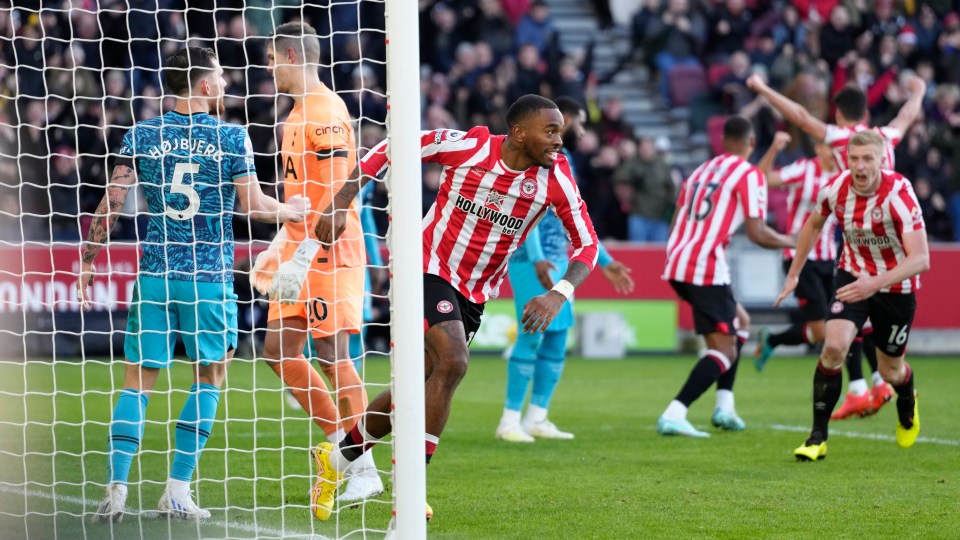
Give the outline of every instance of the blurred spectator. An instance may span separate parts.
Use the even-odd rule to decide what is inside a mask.
[[[746,87],[746,81],[751,73],[750,59],[744,51],[738,51],[730,56],[728,63],[729,73],[720,79],[713,91],[718,95],[720,102],[725,106],[727,114],[736,114],[747,104],[754,99],[754,94]]]
[[[804,50],[806,39],[806,26],[801,23],[797,8],[794,4],[788,3],[782,9],[780,21],[772,31],[776,48],[779,49],[788,44],[793,46],[796,50]]]
[[[645,33],[649,41],[649,47],[659,74],[661,95],[665,103],[669,103],[669,90],[667,74],[676,65],[699,65],[698,55],[706,41],[707,35],[707,22],[696,10],[691,9],[688,0],[668,0],[667,8],[661,17],[651,19]]]
[[[545,54],[554,30],[553,22],[550,16],[549,8],[545,0],[534,0],[529,12],[520,19],[516,29],[515,46],[520,47],[527,45],[533,45],[539,53]]]
[[[843,5],[836,5],[830,12],[829,22],[820,30],[820,55],[828,63],[831,68],[835,66],[838,60],[854,48],[855,29],[850,25],[850,15],[847,7]]]
[[[670,167],[664,158],[658,154],[653,138],[643,136],[640,140],[637,154],[618,167],[614,174],[617,196],[622,205],[630,209],[628,220],[628,237],[630,241],[647,242],[666,242],[669,236],[670,216],[674,206],[676,186],[674,184]]]
[[[744,37],[750,34],[752,18],[750,12],[746,10],[745,0],[726,0],[717,7],[712,18],[708,46],[708,62],[714,56],[721,61],[727,56],[742,48]]]
[[[497,59],[513,52],[514,44],[512,25],[507,18],[499,0],[479,0],[478,7],[470,18],[464,21],[464,33],[471,42],[485,42],[492,50]]]
[[[613,183],[612,179],[616,170],[620,165],[620,158],[616,147],[609,145],[602,145],[583,169],[578,169],[578,175],[583,175],[581,182],[581,194],[592,216],[603,216],[603,220],[593,223],[599,238],[626,239],[626,213],[614,194]]]
[[[941,25],[933,8],[928,3],[922,3],[919,7],[919,11],[918,16],[911,25],[915,33],[917,42],[916,43],[917,51],[921,57],[929,57],[936,53],[936,48],[937,40],[941,31]]]

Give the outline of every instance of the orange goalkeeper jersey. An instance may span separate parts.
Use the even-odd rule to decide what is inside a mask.
[[[305,222],[284,224],[289,239],[281,254],[281,261],[289,260],[301,241],[308,237],[316,239],[315,228],[322,211],[327,208],[336,192],[343,186],[356,164],[356,142],[349,112],[341,98],[323,84],[308,92],[302,101],[292,109],[284,124],[281,153],[284,184],[284,194],[286,198],[299,194],[310,199],[313,211]],[[336,242],[332,252],[319,251],[314,266],[362,266],[365,256],[362,232],[358,210],[355,202],[349,207],[345,231]]]

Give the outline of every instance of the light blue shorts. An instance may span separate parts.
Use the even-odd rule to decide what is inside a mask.
[[[183,342],[188,357],[205,365],[223,360],[228,352],[236,348],[238,339],[237,300],[232,283],[200,282],[139,276],[135,285],[128,318],[124,347],[125,356],[129,361],[141,364],[146,367],[160,368],[167,367],[172,363],[175,344],[179,337]]]
[[[508,267],[508,274],[513,291],[516,314],[518,325],[522,318],[524,307],[528,301],[537,296],[547,292],[542,286],[537,278],[534,264],[530,262],[509,262]],[[573,303],[572,297],[569,301],[565,302],[556,317],[548,327],[547,331],[566,330],[574,326]],[[556,261],[552,261],[557,269],[551,272],[551,276],[555,282],[561,279],[566,270],[568,264],[566,260],[560,264]]]

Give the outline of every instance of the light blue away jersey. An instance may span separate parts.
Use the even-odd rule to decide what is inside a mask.
[[[202,113],[187,115],[171,111],[161,116],[137,123],[124,137],[118,163],[132,160],[149,209],[149,220],[139,265],[140,274],[177,280],[192,280],[210,282],[233,282],[234,238],[232,227],[232,219],[236,198],[234,179],[255,174],[252,144],[245,128]]]

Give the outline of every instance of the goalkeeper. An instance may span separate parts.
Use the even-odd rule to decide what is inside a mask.
[[[340,211],[346,213],[346,232],[334,245],[321,246],[313,232],[321,212],[313,211],[304,223],[284,225],[269,248],[258,257],[252,274],[258,291],[269,294],[268,332],[264,344],[264,358],[290,389],[306,413],[319,425],[330,441],[336,443],[356,424],[368,404],[364,386],[350,358],[349,337],[361,331],[364,290],[365,250],[357,202]],[[292,22],[277,26],[267,45],[268,70],[272,73],[278,92],[293,97],[294,105],[282,127],[281,163],[285,196],[308,195],[316,210],[326,208],[356,165],[357,152],[352,122],[343,100],[319,80],[320,43],[315,31],[308,23]],[[375,496],[384,490],[370,454],[346,472],[351,481],[341,496],[341,502],[354,502]],[[303,354],[308,335],[312,337],[321,368],[336,393],[333,401],[321,376]],[[315,516],[322,520],[329,519],[329,509],[321,508]]]
[[[237,308],[233,285],[234,250],[232,216],[237,197],[252,219],[269,222],[303,222],[310,202],[302,197],[292,197],[284,204],[263,194],[255,174],[251,141],[244,127],[219,121],[226,82],[214,50],[190,46],[168,57],[163,72],[166,85],[176,97],[176,108],[164,115],[140,122],[126,133],[104,197],[93,220],[83,252],[76,294],[84,312],[92,305],[87,290],[96,275],[93,263],[104,244],[135,181],[143,190],[150,213],[128,320],[124,346],[127,362],[124,384],[113,412],[108,439],[108,477],[105,498],[93,517],[94,522],[123,520],[130,467],[142,439],[147,403],[160,371],[171,364],[177,337],[182,339],[193,365],[194,382],[176,425],[174,455],[166,487],[159,503],[160,511],[181,519],[197,519],[211,516],[194,502],[189,487],[200,455],[210,435],[227,366],[237,344]]]

